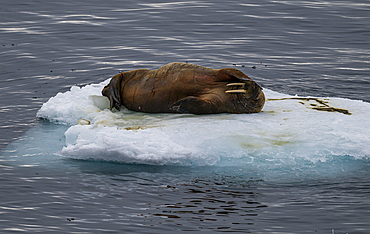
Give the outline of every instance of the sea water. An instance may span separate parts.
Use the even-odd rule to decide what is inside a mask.
[[[28,2],[8,1],[1,3],[0,28],[0,103],[1,107],[0,138],[0,229],[2,233],[166,233],[191,232],[282,233],[370,233],[369,125],[369,20],[370,4],[366,1],[204,1],[41,1]],[[107,100],[101,96],[101,88],[118,72],[142,68],[156,69],[170,62],[187,62],[215,68],[232,67],[239,69],[263,86],[267,101],[261,113],[240,115],[224,114],[198,116],[194,115],[137,113],[124,109],[120,112],[107,110]]]

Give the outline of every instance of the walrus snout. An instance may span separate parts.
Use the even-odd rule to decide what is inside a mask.
[[[263,95],[262,88],[262,87],[255,82],[253,80],[252,83],[247,87],[244,88],[247,90],[246,97],[249,99],[254,99],[258,98],[258,96],[262,93]]]
[[[265,101],[265,97],[263,91],[262,93],[263,88],[257,83],[251,80],[244,80],[243,82],[235,83],[230,83],[225,86],[232,88],[230,90],[226,90],[225,93],[233,95],[237,95],[238,102],[243,103],[244,103],[243,108],[247,109],[251,112],[257,112],[261,111],[264,105]]]

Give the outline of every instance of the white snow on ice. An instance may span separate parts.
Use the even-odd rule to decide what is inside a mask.
[[[349,156],[355,159],[370,159],[370,120],[370,103],[340,98],[322,98],[290,96],[266,89],[264,91],[267,100],[262,112],[253,114],[227,114],[205,115],[177,114],[150,114],[133,112],[123,108],[120,112],[108,110],[109,103],[107,98],[101,96],[101,90],[110,80],[98,84],[87,85],[81,88],[75,86],[65,93],[60,93],[46,101],[38,112],[36,116],[48,119],[53,122],[70,126],[65,133],[66,141],[65,146],[60,153],[64,157],[79,159],[86,159],[157,165],[230,165],[249,164],[259,162],[267,162],[277,165],[283,163],[289,165],[293,165],[300,161],[311,163],[324,162],[335,157]],[[317,110],[312,108],[332,108],[332,110],[347,110],[350,114]],[[88,120],[84,122],[77,123],[80,119]]]

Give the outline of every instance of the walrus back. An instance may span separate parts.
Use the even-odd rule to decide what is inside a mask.
[[[156,70],[141,69],[122,73],[113,77],[109,85],[104,88],[103,95],[108,97],[111,103],[110,108],[114,107],[119,110],[118,104],[123,105],[130,110],[151,113],[176,113],[174,112],[199,114],[208,113],[246,113],[259,112],[262,108],[265,102],[264,95],[260,86],[239,70],[233,68],[219,69],[208,68],[197,65],[185,63],[170,63]]]

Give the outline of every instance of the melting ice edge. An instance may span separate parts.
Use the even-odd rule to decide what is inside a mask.
[[[310,165],[349,157],[356,160],[366,160],[370,159],[369,121],[370,103],[340,98],[327,98],[291,96],[266,89],[264,91],[267,101],[261,113],[251,114],[222,114],[210,115],[154,114],[140,113],[124,110],[119,112],[107,110],[108,102],[100,93],[109,80],[80,88],[75,86],[65,93],[60,93],[46,101],[38,112],[36,116],[48,119],[53,122],[70,126],[65,133],[66,145],[58,154],[70,158],[156,165],[206,166],[221,165],[249,165],[275,167],[292,167],[302,163]],[[85,124],[77,124],[80,119],[86,120]]]

